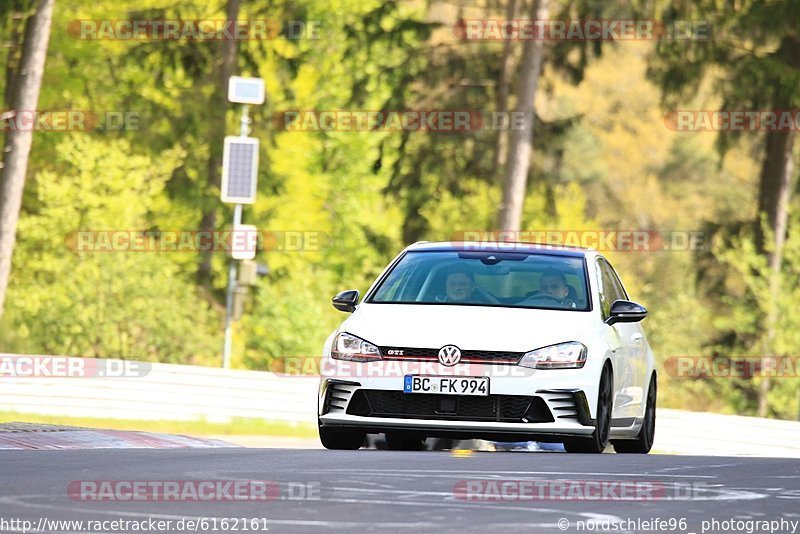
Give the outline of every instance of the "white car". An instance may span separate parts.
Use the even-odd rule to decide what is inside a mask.
[[[563,442],[567,451],[601,453],[611,442],[617,452],[648,453],[655,433],[656,375],[654,358],[640,324],[648,312],[641,305],[631,302],[613,267],[595,250],[519,243],[455,242],[423,243],[412,244],[397,256],[371,286],[360,304],[358,290],[344,291],[332,299],[335,308],[352,313],[327,340],[324,346],[318,404],[319,435],[327,449],[359,449],[368,433],[385,433],[389,449],[418,450],[426,437],[520,441]]]

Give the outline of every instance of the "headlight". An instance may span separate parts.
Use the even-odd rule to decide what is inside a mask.
[[[336,336],[333,342],[331,350],[331,356],[335,359],[361,362],[366,361],[380,360],[381,356],[378,347],[362,339],[347,333],[341,333]]]
[[[582,368],[586,360],[587,348],[582,343],[576,342],[567,342],[537,349],[526,353],[520,360],[518,365],[538,369],[551,369]]]

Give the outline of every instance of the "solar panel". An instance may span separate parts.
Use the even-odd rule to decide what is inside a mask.
[[[255,202],[257,179],[259,142],[257,138],[247,137],[229,136],[225,138],[223,158],[223,168],[221,184],[221,200],[228,203],[251,204]]]
[[[234,76],[229,79],[228,92],[228,101],[236,103],[260,105],[264,103],[265,95],[264,80],[259,78],[247,78]]]

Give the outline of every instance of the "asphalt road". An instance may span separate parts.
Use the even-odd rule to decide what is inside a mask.
[[[733,519],[752,532],[771,532],[747,521],[800,521],[800,460],[792,459],[613,455],[572,455],[561,453],[489,452],[460,457],[447,452],[339,451],[266,449],[230,449],[35,451],[8,451],[0,453],[0,532],[17,532],[56,520],[136,521],[146,519],[172,521],[171,531],[252,532],[267,529],[272,532],[503,532],[702,532],[702,521],[719,520],[719,527],[705,532],[738,532],[734,525],[721,523]],[[76,481],[128,481],[132,480],[193,481],[257,480],[274,482],[267,501],[91,502],[80,499],[99,495],[92,490],[69,497],[68,488],[76,488]],[[116,525],[42,526],[44,532],[134,532]],[[188,518],[217,518],[216,531],[210,519],[196,528],[177,528],[177,521]],[[503,500],[497,500],[497,481],[506,481]],[[265,518],[257,524],[242,524],[242,518]],[[535,489],[518,498],[516,491],[533,485]],[[773,532],[793,532],[786,522]],[[126,495],[116,485],[112,495],[121,499]],[[667,522],[659,524],[635,524],[657,518]],[[602,501],[594,490],[603,487]],[[630,520],[634,522],[620,525],[611,522]],[[294,500],[305,492],[309,498]],[[222,518],[230,518],[223,529]]]

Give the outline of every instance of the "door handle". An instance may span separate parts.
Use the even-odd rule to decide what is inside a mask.
[[[643,337],[643,335],[642,334],[637,332],[637,333],[632,334],[630,338],[632,342],[638,343],[642,341]]]

